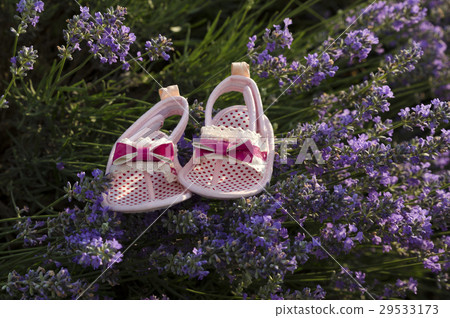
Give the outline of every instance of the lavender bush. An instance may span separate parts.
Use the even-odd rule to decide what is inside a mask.
[[[0,252],[1,298],[28,299],[352,299],[443,298],[448,291],[449,247],[448,223],[450,207],[449,180],[450,104],[448,100],[448,56],[446,50],[448,22],[444,1],[405,1],[367,3],[336,13],[324,3],[308,7],[308,12],[286,6],[287,17],[274,16],[275,25],[266,21],[256,7],[229,8],[229,20],[219,16],[204,28],[184,29],[197,16],[183,13],[177,0],[168,7],[158,4],[151,10],[119,7],[107,9],[82,6],[65,25],[56,45],[59,58],[43,69],[33,70],[42,60],[38,44],[21,36],[45,18],[43,1],[20,1],[15,7],[18,23],[11,30],[16,37],[9,63],[10,77],[0,101],[8,120],[18,127],[16,136],[9,134],[10,145],[5,147],[6,171],[0,186],[6,212],[0,219]],[[197,196],[167,210],[141,214],[120,214],[100,205],[110,180],[101,172],[114,140],[156,100],[156,88],[148,74],[165,84],[177,83],[190,100],[192,120],[178,146],[181,163],[188,161],[192,153],[191,137],[199,134],[204,110],[203,106],[212,88],[229,73],[221,68],[244,55],[260,88],[267,115],[274,124],[278,138],[290,138],[288,146],[279,140],[271,185],[255,197],[218,202]],[[158,30],[151,39],[140,44],[137,38],[151,27]],[[328,23],[302,22],[312,11]],[[235,96],[225,96],[227,104],[235,102]],[[242,16],[256,23],[241,24]],[[159,32],[172,33],[173,41]]]

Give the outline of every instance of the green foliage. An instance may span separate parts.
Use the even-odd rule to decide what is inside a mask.
[[[73,179],[77,172],[97,168],[104,169],[112,144],[132,123],[159,99],[157,92],[160,86],[178,84],[182,95],[187,97],[191,105],[195,99],[204,103],[214,87],[229,74],[231,61],[246,61],[248,37],[254,34],[261,36],[265,28],[281,22],[287,16],[295,21],[292,28],[295,41],[287,57],[299,59],[316,49],[339,26],[343,24],[343,14],[364,1],[272,1],[252,0],[247,1],[159,0],[101,0],[90,4],[92,12],[116,5],[128,7],[127,24],[141,41],[131,49],[133,53],[143,49],[144,40],[161,33],[173,40],[175,51],[169,62],[143,63],[142,67],[133,63],[129,72],[100,63],[84,52],[75,53],[75,60],[64,62],[58,59],[56,47],[64,42],[62,31],[67,19],[79,12],[75,2],[46,1],[46,10],[36,30],[31,30],[19,41],[28,45],[32,42],[40,53],[34,70],[22,80],[18,80],[10,87],[9,108],[0,111],[1,122],[0,131],[0,219],[16,218],[24,206],[41,213],[52,214],[64,206],[59,201],[52,203],[63,195],[62,185]],[[209,280],[207,285],[197,282],[188,282],[181,291],[176,280],[166,281],[152,274],[133,277],[123,273],[122,281],[127,287],[115,287],[115,294],[125,298],[138,298],[142,292],[149,294],[170,291],[175,297],[208,298],[235,298],[229,295],[217,295],[224,282]],[[424,288],[420,297],[442,297],[441,293],[428,284],[429,278],[421,264],[407,259],[395,259],[380,252],[374,245],[361,260],[368,260],[358,268],[379,275],[381,281],[389,277],[416,276]],[[297,95],[282,95],[266,113],[274,125],[276,135],[281,136],[301,122],[307,122],[317,117],[317,111],[311,103],[317,88]],[[34,266],[32,248],[14,251],[15,232],[12,228],[12,222],[0,222],[0,281],[4,280],[8,272],[22,264],[25,269]],[[351,66],[339,64],[341,69],[333,79],[326,80],[319,88],[329,93],[336,93],[360,82],[378,69],[381,59],[375,56],[362,63]],[[0,33],[5,48],[0,53],[0,92],[4,91],[10,82],[9,63],[15,36],[8,30],[15,22],[12,18],[16,0],[7,0],[0,3]],[[386,117],[394,116],[402,106],[416,104],[430,97],[430,79],[410,86],[393,89],[396,99]],[[307,283],[327,285],[331,274],[337,268],[328,263],[312,268],[301,268],[301,275],[294,274],[286,278],[287,286],[294,289]],[[282,92],[275,80],[253,77],[260,87],[264,106],[270,105]],[[239,100],[235,94],[229,94],[219,100],[219,105],[229,105]],[[143,291],[139,284],[140,280],[153,282]],[[340,298],[339,290],[335,290],[329,298]],[[65,170],[57,170],[57,162],[64,163]],[[94,279],[96,275],[85,274],[85,278]],[[375,262],[371,256],[374,252],[379,256]],[[170,129],[176,122],[170,123],[163,128]],[[345,265],[349,259],[339,259]],[[191,122],[188,131],[193,131]],[[389,41],[387,37],[379,41]]]

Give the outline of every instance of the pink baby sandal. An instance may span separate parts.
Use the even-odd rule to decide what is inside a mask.
[[[274,137],[272,125],[264,114],[259,90],[256,84],[250,77],[248,63],[232,63],[232,75],[221,82],[213,91],[209,97],[205,111],[205,127],[202,127],[200,139],[193,142],[194,154],[189,163],[179,172],[178,177],[179,182],[191,191],[205,197],[221,199],[231,199],[254,195],[262,191],[264,186],[270,181],[273,167],[274,151]],[[230,91],[236,91],[243,94],[246,106],[232,106],[222,110],[212,119],[212,112],[213,106],[219,96]]]
[[[159,90],[161,101],[155,105],[136,121],[118,140],[113,147],[109,157],[106,172],[112,175],[112,185],[108,193],[104,195],[104,204],[110,207],[114,211],[135,213],[140,212],[146,212],[163,208],[179,203],[191,197],[191,193],[177,181],[177,174],[181,168],[177,156],[177,143],[181,137],[187,125],[189,113],[187,100],[179,95],[178,87],[174,85]],[[180,121],[169,137],[159,130],[163,125],[165,119],[174,115],[181,115]]]

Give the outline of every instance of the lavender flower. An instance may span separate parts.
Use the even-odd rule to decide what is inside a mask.
[[[162,240],[159,247],[150,254],[150,265],[160,273],[168,272],[178,275],[185,275],[197,279],[203,279],[211,274],[210,268],[214,268],[214,273],[231,282],[235,291],[241,294],[243,286],[247,286],[252,282],[262,282],[268,279],[258,291],[252,291],[259,297],[270,298],[270,294],[276,293],[285,274],[294,270],[297,265],[296,256],[288,255],[289,243],[286,229],[282,228],[280,220],[271,217],[277,210],[278,204],[266,196],[233,204],[225,215],[208,215],[204,212],[209,206],[201,205],[190,211],[183,211],[179,215],[169,212],[162,220],[164,231],[166,239]],[[175,235],[186,235],[198,237],[197,243],[194,249],[182,240],[178,243]],[[238,263],[241,270],[230,272]]]
[[[88,21],[90,18],[90,8],[86,6],[84,7],[80,7],[80,18],[84,21]]]
[[[359,291],[363,294],[365,289],[360,287],[366,284],[365,277],[366,279],[366,274],[362,272],[352,272],[350,269],[346,268],[340,271],[333,280],[335,280],[336,288],[351,291],[349,292]]]
[[[253,37],[249,37],[249,41],[247,45],[248,50],[253,50],[251,49],[255,48],[255,42],[257,38],[257,36],[255,35],[251,36]]]
[[[266,29],[263,38],[266,45],[266,49],[271,52],[278,48],[284,49],[285,47],[289,48],[292,43],[293,39],[292,34],[287,27],[292,24],[292,20],[288,18],[283,19],[284,26],[283,30],[280,25],[274,25],[274,30]]]
[[[365,297],[366,289],[376,298],[404,298],[419,292],[419,282],[399,270],[399,278],[376,271],[359,272],[360,257],[368,252],[399,259],[389,267],[421,266],[435,279],[437,288],[446,288],[448,280],[450,238],[440,233],[448,231],[448,214],[450,210],[449,175],[447,170],[450,139],[449,122],[449,103],[441,99],[399,107],[393,102],[396,85],[408,85],[425,74],[436,76],[436,81],[445,78],[445,27],[438,26],[445,17],[427,17],[426,12],[433,4],[410,0],[376,3],[367,12],[375,21],[357,21],[355,29],[336,41],[330,38],[310,52],[301,52],[302,60],[288,60],[286,52],[292,45],[293,37],[289,30],[291,19],[284,19],[284,27],[276,25],[261,36],[250,36],[247,48],[254,69],[260,77],[274,78],[281,87],[291,93],[301,92],[300,98],[311,98],[311,115],[286,135],[299,141],[297,145],[289,149],[290,159],[284,165],[277,153],[272,184],[261,194],[241,200],[216,203],[197,197],[165,212],[123,215],[112,211],[104,205],[103,196],[109,185],[109,178],[97,169],[90,173],[80,172],[74,181],[64,188],[71,205],[59,212],[53,212],[44,222],[22,217],[12,229],[17,233],[15,244],[33,248],[33,261],[55,271],[31,270],[23,276],[14,271],[3,288],[8,298],[70,298],[80,293],[86,282],[72,279],[65,268],[71,268],[72,278],[93,269],[99,272],[117,262],[102,278],[112,286],[125,276],[138,281],[144,295],[162,295],[167,289],[172,297],[189,297],[189,290],[211,285],[223,295],[251,299],[322,299],[331,293],[331,297]],[[124,10],[95,13],[93,21],[88,7],[80,7],[80,14],[71,20],[65,34],[67,46],[61,50],[62,57],[68,57],[85,43],[93,54],[103,62],[121,63],[126,70],[129,66],[115,40],[131,45],[134,41],[131,30],[124,25]],[[336,82],[325,93],[317,87],[338,71],[336,64],[359,63],[374,53],[381,54],[384,47],[391,53],[361,81],[342,89]],[[147,43],[145,53],[133,54],[139,62],[147,55],[150,60],[167,59],[173,43],[161,35]],[[300,284],[297,276],[304,273],[314,278],[318,262],[331,271],[331,278],[325,270],[321,279],[329,281],[321,286],[304,278]],[[306,140],[313,140],[322,159],[319,163],[313,156],[307,160],[300,149]],[[182,138],[179,143],[179,154],[186,159],[191,157],[189,140]],[[195,102],[190,114],[201,123],[204,115],[203,103]],[[323,249],[335,256],[345,259],[349,267],[342,271]],[[122,259],[123,247],[132,242],[134,246],[126,259]],[[188,126],[197,135],[201,124]],[[141,233],[142,241],[133,242]],[[302,164],[295,164],[300,155]],[[60,271],[61,279],[54,278]]]
[[[395,297],[405,298],[407,293],[410,292],[417,294],[418,282],[410,276],[409,280],[402,280],[398,279],[395,284],[386,284],[384,287],[383,294],[383,298],[387,298],[387,299]]]
[[[161,57],[162,58],[166,61],[170,59],[170,55],[167,53],[174,50],[172,46],[173,44],[171,41],[171,39],[167,39],[166,37],[159,34],[158,38],[151,39],[150,41],[146,41],[145,46],[145,50],[147,53],[150,59],[150,61],[154,61]]]
[[[192,234],[196,233],[202,230],[206,230],[209,225],[209,221],[205,211],[209,206],[194,206],[193,211],[180,211],[177,213],[172,212],[174,211],[169,211],[167,219],[163,219],[163,224],[167,229],[169,233],[188,234],[186,233]]]
[[[449,102],[442,102],[438,99],[433,99],[430,104],[425,105],[421,104],[416,106],[411,109],[408,107],[401,109],[398,114],[401,118],[404,124],[404,127],[412,130],[413,127],[419,127],[422,131],[426,128],[430,129],[433,136],[436,129],[441,122],[447,124],[450,120],[450,107]]]
[[[359,9],[354,15],[349,15],[346,19],[346,24],[355,23],[359,26],[363,26],[371,28],[375,27],[398,32],[403,29],[409,27],[418,23],[425,18],[427,10],[422,7],[420,0],[407,0],[396,2],[378,1],[370,5],[370,6]]]
[[[122,247],[118,240],[122,238],[123,231],[119,227],[120,221],[115,213],[111,212],[108,207],[102,205],[103,198],[102,194],[107,188],[108,180],[98,168],[92,172],[92,177],[87,176],[84,172],[78,174],[79,180],[73,187],[69,184],[66,190],[70,199],[74,199],[85,204],[83,210],[76,206],[72,208],[67,208],[56,216],[47,218],[47,220],[34,222],[29,218],[16,224],[14,229],[19,232],[17,239],[23,240],[23,246],[35,246],[49,243],[43,255],[35,255],[46,258],[45,264],[60,263],[52,260],[54,258],[68,257],[70,261],[83,267],[91,267],[95,269],[110,267],[112,264],[121,262],[122,255],[121,251]],[[108,279],[111,284],[115,284],[113,272]]]
[[[304,91],[319,85],[328,77],[334,77],[338,69],[334,64],[340,58],[344,56],[348,56],[351,63],[356,56],[360,61],[366,58],[371,51],[373,45],[378,44],[379,40],[373,33],[367,29],[353,31],[348,34],[344,40],[340,39],[336,41],[331,38],[324,42],[319,49],[322,53],[312,53],[305,57],[305,65],[295,60],[289,63],[283,54],[275,55],[271,52],[279,51],[282,49],[289,49],[293,39],[292,35],[287,28],[293,22],[289,19],[285,19],[285,28],[282,30],[280,26],[276,25],[275,30],[271,31],[267,29],[263,37],[265,47],[256,46],[256,36],[250,37],[247,46],[249,55],[255,70],[258,75],[263,78],[272,77],[277,79],[280,87],[285,87],[286,92],[290,93],[294,90]],[[258,48],[263,51],[257,53]]]
[[[273,75],[277,78],[279,78],[287,71],[284,69],[288,67],[286,59],[283,55],[274,56],[272,52],[286,48],[290,48],[293,38],[288,28],[293,22],[287,17],[284,21],[284,30],[278,25],[274,25],[274,30],[266,29],[266,30],[262,38],[264,42],[265,46],[261,53],[257,53],[256,50],[261,47],[255,47],[256,35],[249,38],[250,40],[247,46],[249,55],[252,62],[255,66],[256,72],[260,77],[268,77],[269,75]]]
[[[48,237],[47,235],[43,233],[45,222],[43,221],[39,221],[33,222],[29,217],[24,221],[19,221],[14,227],[15,230],[19,232],[16,239],[23,239],[24,246],[33,246],[40,245],[46,241]]]
[[[0,98],[0,109],[4,108],[3,109],[9,108],[9,103],[6,99],[5,95],[2,95]]]
[[[384,43],[385,46],[398,46],[402,40],[407,40],[411,39],[419,44],[423,50],[423,59],[418,66],[419,71],[415,72],[413,76],[404,77],[399,83],[402,85],[416,81],[422,81],[427,79],[427,74],[432,73],[437,83],[444,83],[448,82],[449,74],[445,67],[448,63],[448,57],[445,53],[446,47],[445,30],[446,23],[441,18],[442,14],[438,13],[443,9],[436,10],[436,6],[441,8],[445,4],[434,1],[428,1],[422,2],[417,0],[411,1],[396,1],[395,2],[379,1],[366,8],[361,8],[360,12],[365,12],[360,18],[355,21],[358,26],[367,26],[372,29],[376,30],[377,35],[382,36],[392,36],[394,32],[399,32],[395,37],[395,41]],[[432,88],[433,92],[436,96],[444,99],[448,99],[448,88],[439,84]],[[355,20],[356,15],[351,15],[347,17],[346,24]]]
[[[389,55],[386,56],[386,68],[391,70],[391,74],[400,74],[413,71],[416,65],[423,55],[422,47],[416,42],[412,42],[412,46],[408,48],[400,50],[399,54],[393,56]]]
[[[107,63],[111,64],[121,62],[126,65],[126,59],[131,45],[136,39],[135,34],[130,32],[130,28],[124,25],[125,16],[127,13],[126,8],[118,6],[114,11],[111,7],[105,13],[95,12],[95,18],[90,19],[89,7],[80,7],[81,15],[76,15],[68,21],[67,30],[63,31],[66,42],[66,47],[58,47],[60,58],[66,57],[72,60],[72,54],[77,50],[81,50],[81,42],[85,40],[89,48],[91,53],[103,63]]]
[[[26,29],[28,28],[28,23],[35,27],[39,21],[39,17],[38,13],[42,13],[44,10],[44,2],[39,0],[20,0],[16,6],[16,10],[19,14],[15,17],[20,20],[20,23],[16,30],[15,28],[11,28],[11,30],[17,37],[21,34],[26,33]]]
[[[325,94],[315,100],[316,105],[324,108],[319,122],[312,124],[303,124],[289,136],[298,136],[300,145],[305,138],[312,138],[319,146],[326,161],[326,165],[307,164],[306,171],[316,177],[311,179],[293,173],[290,178],[276,185],[274,190],[281,198],[283,205],[294,211],[302,211],[294,216],[301,220],[310,218],[320,223],[331,220],[324,225],[317,240],[333,254],[347,253],[369,239],[373,244],[381,245],[386,253],[398,246],[413,254],[420,250],[424,256],[432,255],[424,260],[424,265],[438,273],[438,265],[432,254],[438,252],[431,239],[434,218],[440,224],[448,202],[445,198],[447,192],[439,190],[439,185],[443,185],[444,179],[428,170],[426,165],[409,167],[410,160],[416,164],[421,161],[432,160],[430,154],[445,152],[447,148],[447,132],[443,131],[441,136],[414,139],[410,142],[392,146],[383,142],[391,142],[393,122],[388,119],[383,122],[379,116],[373,116],[378,112],[385,112],[389,110],[389,99],[394,97],[389,85],[381,85],[386,74],[393,76],[410,71],[411,67],[403,67],[410,59],[398,57],[395,63],[383,66],[379,73],[370,75],[372,80],[351,87],[349,91],[331,95]],[[420,105],[412,108],[406,108],[400,112],[404,125],[435,128],[444,123],[448,123],[448,103],[435,100],[429,105]],[[406,180],[410,187],[421,188],[421,182],[426,183],[426,190],[420,195],[421,205],[411,200],[407,206],[404,203],[415,196],[406,196],[404,187],[393,193],[382,188],[405,182],[400,180]],[[320,249],[300,238],[295,245],[308,255],[303,262],[312,254],[319,258],[328,257]],[[335,175],[335,179],[343,180],[342,186],[335,186],[333,193],[323,184],[333,180],[328,179],[327,174]],[[326,111],[333,103],[352,108],[332,114]],[[360,176],[357,181],[352,177],[361,168],[370,180],[362,181]],[[372,224],[376,218],[376,230],[370,235],[363,235],[370,231],[366,224]],[[313,66],[318,65],[315,56],[309,56],[306,62]],[[364,127],[366,133],[355,136],[354,131]],[[372,211],[370,220],[358,211]],[[406,296],[404,292],[391,292],[390,295]],[[435,189],[437,194],[428,199],[431,189]],[[444,197],[438,201],[444,204],[436,204],[436,195]],[[366,126],[366,121],[375,124],[371,129]],[[360,194],[362,189],[368,193],[367,197]],[[404,288],[402,284],[393,289],[385,288],[391,290]],[[399,54],[406,57],[409,53],[404,51]],[[416,288],[411,284],[411,290],[416,293]],[[436,211],[432,218],[429,211]],[[336,175],[332,172],[344,169]],[[416,52],[420,52],[420,47],[416,46]],[[347,216],[344,223],[342,216]],[[323,178],[321,183],[318,178]]]
[[[80,7],[80,14],[75,16],[68,21],[67,29],[63,31],[66,43],[66,47],[58,46],[60,59],[65,57],[71,60],[74,53],[81,50],[81,45],[84,40],[86,42],[90,52],[103,63],[113,64],[121,62],[124,70],[128,70],[130,66],[126,59],[130,52],[131,45],[136,41],[136,36],[124,23],[127,12],[126,8],[118,6],[114,11],[111,7],[104,13],[96,12],[92,18],[89,7]],[[169,59],[168,51],[173,50],[171,41],[160,34],[157,39],[152,39],[146,43],[146,49],[151,61],[157,60],[158,58]],[[143,60],[139,51],[137,60]]]
[[[439,261],[439,257],[437,256],[431,256],[431,257],[424,259],[423,263],[425,268],[431,269],[430,270],[434,273],[439,273],[441,270],[441,265],[437,262]]]
[[[372,48],[372,45],[380,43],[378,39],[371,31],[367,29],[352,31],[347,34],[344,41],[345,47],[343,51],[349,54],[351,63],[356,56],[359,62],[367,58]]]
[[[15,271],[9,273],[7,283],[2,287],[8,294],[16,299],[32,299],[36,300],[41,299],[75,299],[83,290],[87,284],[79,280],[74,281],[67,269],[62,268],[57,272],[52,270],[46,271],[43,267],[39,267],[35,270],[31,269],[25,275],[21,275]],[[87,292],[85,296],[92,297],[92,291],[95,291],[96,287],[94,287],[91,291]]]
[[[120,262],[122,255],[119,250],[123,247],[115,238],[104,240],[101,235],[97,230],[91,230],[81,229],[80,233],[69,235],[65,237],[68,250],[72,251],[76,251],[76,255],[73,259],[74,262],[85,267],[91,266],[94,269],[111,266],[112,264]]]
[[[90,202],[95,201],[95,207],[99,207],[101,200],[97,202],[100,198],[99,194],[106,191],[109,186],[109,181],[108,177],[105,177],[102,171],[96,168],[92,173],[93,179],[85,176],[85,172],[81,172],[77,174],[79,180],[72,185],[69,182],[65,190],[67,192],[69,201],[73,198],[81,202],[89,201]],[[96,200],[92,200],[94,199],[93,193],[96,193]]]
[[[27,72],[33,69],[34,64],[38,58],[37,51],[38,50],[34,50],[33,46],[27,47],[23,46],[21,50],[19,51],[17,56],[11,58],[10,63],[11,61],[10,71],[14,77],[23,77],[27,76]]]

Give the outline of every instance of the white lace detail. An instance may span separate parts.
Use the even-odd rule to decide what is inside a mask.
[[[161,137],[158,139],[153,140],[151,137],[153,136],[147,136],[149,137],[142,138],[142,137],[138,139],[135,141],[131,141],[130,139],[126,138],[120,140],[119,142],[122,143],[132,146],[137,147],[148,147],[150,151],[159,146],[163,144],[170,143],[174,144],[175,153],[176,151],[176,146],[169,138],[165,137]]]
[[[170,160],[162,160],[157,162],[149,161],[134,161],[136,162],[128,161],[123,164],[113,165],[111,167],[111,173],[124,172],[134,169],[140,171],[147,172],[150,174],[157,172],[161,172],[169,183],[171,183],[177,180],[177,176],[175,172],[174,163]],[[140,138],[136,141],[132,141],[127,138],[121,139],[119,142],[138,148],[139,147],[148,147],[150,151],[159,146],[163,144],[169,143],[173,144],[174,148],[174,152],[176,156],[177,150],[176,146],[171,140],[166,137],[162,137],[153,141],[151,137],[146,137],[144,138]]]
[[[201,132],[201,138],[217,138],[229,141],[243,140],[241,141],[244,142],[248,140],[254,145],[259,147],[263,151],[268,151],[264,148],[267,148],[267,143],[263,141],[263,140],[260,134],[254,131],[247,129],[244,130],[240,127],[233,127],[217,126],[214,125],[210,126],[206,126],[202,127]]]
[[[229,127],[212,125],[202,127],[201,132],[201,138],[210,139],[218,139],[233,142],[240,141],[235,147],[236,147],[249,140],[251,144],[259,147],[262,152],[268,152],[268,142],[262,138],[260,134],[254,131],[247,129],[243,129],[240,127]],[[224,156],[215,153],[211,153],[196,159],[198,163],[206,159],[219,159],[226,160],[231,164],[239,162],[252,168],[259,172],[264,172],[267,163],[261,158],[253,155],[252,162],[242,162],[229,156]],[[195,146],[198,143],[194,142]]]

